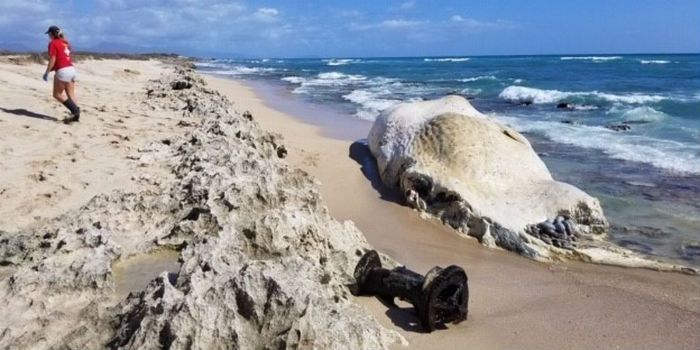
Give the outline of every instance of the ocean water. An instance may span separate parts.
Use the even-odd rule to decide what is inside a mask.
[[[580,55],[461,57],[284,59],[231,59],[203,60],[197,66],[203,72],[254,80],[282,87],[304,101],[334,106],[342,117],[371,121],[382,112],[401,102],[434,98],[450,94],[466,96],[478,110],[512,126],[526,135],[557,179],[572,183],[600,198],[613,227],[612,236],[621,245],[662,258],[698,265],[700,261],[700,110],[700,54],[682,55]]]

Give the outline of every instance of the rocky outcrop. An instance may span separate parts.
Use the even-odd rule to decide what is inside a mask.
[[[475,237],[484,245],[501,247],[541,261],[570,258],[606,263],[682,271],[683,267],[655,262],[637,256],[631,252],[606,243],[608,225],[599,201],[573,186],[554,180],[545,165],[533,150],[529,142],[520,133],[485,116],[473,108],[463,97],[449,96],[437,100],[403,104],[384,114],[376,120],[368,136],[371,152],[376,157],[381,178],[386,185],[400,189],[409,205],[423,212],[434,215],[460,232]]]
[[[285,152],[278,137],[260,130],[254,122],[231,110],[229,100],[210,89],[190,70],[180,69],[148,86],[142,102],[147,108],[171,110],[202,118],[201,123],[182,136],[168,140],[157,140],[131,156],[142,163],[165,163],[175,176],[170,180],[162,180],[159,191],[123,192],[97,197],[80,209],[23,232],[0,232],[0,338],[0,348],[29,349],[187,349],[316,348],[381,349],[404,340],[394,332],[382,328],[366,311],[351,301],[348,286],[353,283],[352,269],[369,245],[351,222],[340,223],[331,218],[321,201],[315,182],[305,172],[288,168],[280,158]],[[113,264],[121,259],[163,248],[180,250],[181,267],[177,274],[164,273],[141,291],[121,300],[114,294]],[[191,84],[190,88],[174,89],[176,81]]]

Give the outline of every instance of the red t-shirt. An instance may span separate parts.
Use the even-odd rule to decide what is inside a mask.
[[[48,48],[48,52],[50,57],[56,57],[56,61],[53,69],[54,71],[63,68],[72,66],[70,55],[71,51],[70,46],[67,42],[61,39],[53,39],[49,44]]]

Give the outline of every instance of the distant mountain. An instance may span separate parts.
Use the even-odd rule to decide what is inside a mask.
[[[0,39],[0,51],[21,52],[37,52],[45,49],[44,45],[40,46],[32,45],[34,46],[27,45],[23,43],[13,42],[5,42]]]

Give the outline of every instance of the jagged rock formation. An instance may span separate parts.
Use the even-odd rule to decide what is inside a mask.
[[[155,141],[132,156],[143,163],[158,162],[169,164],[174,178],[162,181],[159,191],[124,192],[96,197],[80,209],[25,232],[0,232],[0,348],[27,349],[221,349],[316,348],[381,349],[404,340],[396,333],[382,328],[365,310],[351,302],[347,285],[353,283],[352,271],[368,244],[351,222],[339,223],[330,217],[319,196],[316,184],[305,172],[288,168],[280,159],[283,151],[278,137],[260,130],[254,122],[234,111],[225,97],[210,89],[191,70],[181,68],[148,85],[142,102],[147,108],[178,111],[201,118],[201,124],[179,138]],[[161,274],[141,293],[133,293],[124,301],[114,295],[113,264],[120,259],[160,248],[180,249],[181,269],[177,275]]]
[[[379,117],[375,122],[368,136],[370,149],[377,160],[381,178],[386,185],[400,189],[409,205],[423,212],[431,214],[461,232],[477,238],[484,245],[501,247],[538,260],[546,261],[563,258],[575,258],[603,263],[692,272],[693,270],[648,260],[605,241],[608,225],[599,201],[573,186],[554,180],[545,165],[533,150],[529,142],[518,132],[487,117],[475,110],[466,99],[458,96],[449,96],[436,100],[402,104]]]

